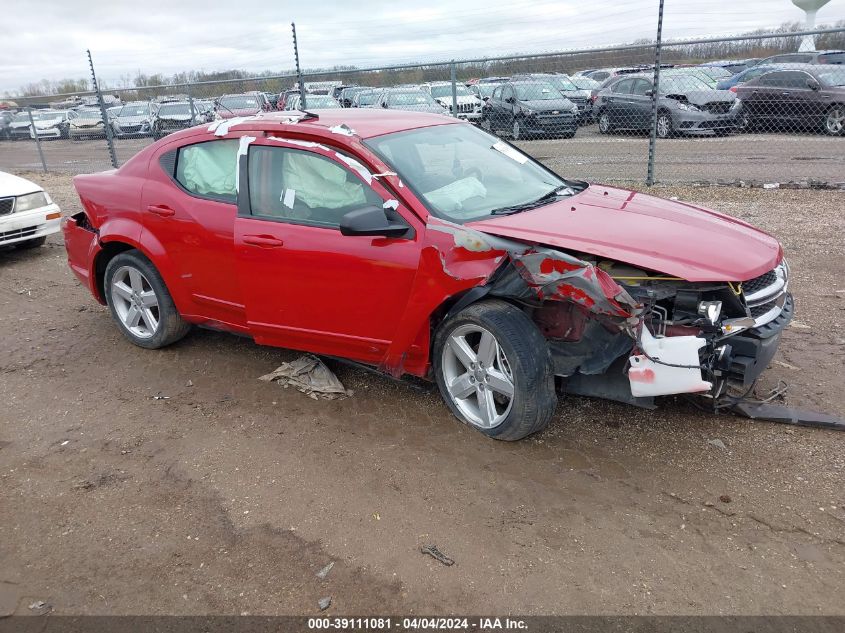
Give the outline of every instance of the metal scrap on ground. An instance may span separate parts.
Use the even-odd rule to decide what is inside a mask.
[[[421,553],[431,556],[446,566],[451,566],[455,564],[455,561],[441,552],[435,544],[429,545],[420,548]]]
[[[351,391],[346,390],[339,380],[320,359],[310,354],[306,354],[289,363],[285,362],[271,373],[261,376],[259,380],[270,382],[274,381],[285,386],[290,385],[313,398],[336,399],[352,395]]]

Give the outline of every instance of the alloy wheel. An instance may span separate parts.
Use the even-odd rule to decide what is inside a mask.
[[[825,127],[827,132],[832,135],[838,135],[842,134],[845,127],[845,108],[838,106],[831,109],[828,113],[825,122]]]
[[[146,339],[154,336],[159,326],[160,318],[160,310],[159,301],[148,279],[136,268],[129,266],[123,266],[116,271],[112,277],[111,288],[111,299],[118,317],[125,327],[134,335],[139,338]]]
[[[606,113],[602,113],[599,117],[599,128],[602,133],[606,133],[610,131],[611,127],[611,123],[609,115]]]
[[[661,114],[657,120],[657,135],[661,138],[668,138],[671,134],[672,127],[671,120],[669,116],[665,114]]]
[[[521,128],[518,120],[513,120],[512,135],[514,140],[519,140],[521,137]]]
[[[502,347],[491,332],[479,325],[467,324],[458,327],[450,334],[443,348],[442,357],[443,378],[449,397],[467,421],[480,428],[491,429],[501,424],[509,414],[513,403],[515,388],[511,369]]]

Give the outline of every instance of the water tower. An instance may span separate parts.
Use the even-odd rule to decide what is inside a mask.
[[[793,4],[804,11],[806,16],[804,30],[809,31],[815,29],[815,21],[816,15],[819,9],[831,0],[792,0]],[[802,40],[799,51],[815,51],[815,40],[813,35],[805,35]]]

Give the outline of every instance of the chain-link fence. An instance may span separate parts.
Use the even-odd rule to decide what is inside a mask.
[[[563,175],[592,181],[643,182],[649,172],[649,142],[655,137],[653,173],[658,182],[757,183],[799,183],[805,186],[845,186],[845,27],[817,31],[676,42],[661,45],[645,44],[555,53],[336,71],[305,72],[302,92],[295,74],[149,86],[117,90],[93,92],[21,100],[22,111],[6,115],[0,147],[0,169],[41,169],[79,173],[111,168],[110,145],[118,165],[148,144],[176,130],[213,121],[279,110],[338,108],[368,108],[430,112],[462,118],[516,144]],[[817,51],[798,51],[807,35],[814,37]]]

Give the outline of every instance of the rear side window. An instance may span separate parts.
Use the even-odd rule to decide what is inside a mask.
[[[619,81],[612,86],[612,92],[622,94],[631,94],[632,88],[635,80],[629,79]]]
[[[838,64],[840,65],[845,64],[845,52],[834,53],[822,54],[818,56],[818,64]]]
[[[632,94],[643,96],[652,89],[652,84],[648,80],[642,79],[636,79],[633,85]]]
[[[338,227],[341,219],[347,212],[367,206],[383,206],[383,199],[351,171],[329,159],[307,151],[276,147],[252,146],[249,155],[249,193],[251,214],[257,216],[332,228]]]
[[[190,145],[180,148],[177,157],[175,178],[188,192],[198,196],[232,203],[236,203],[236,194],[235,179],[237,171],[237,155],[239,144],[238,139],[222,139]]]

